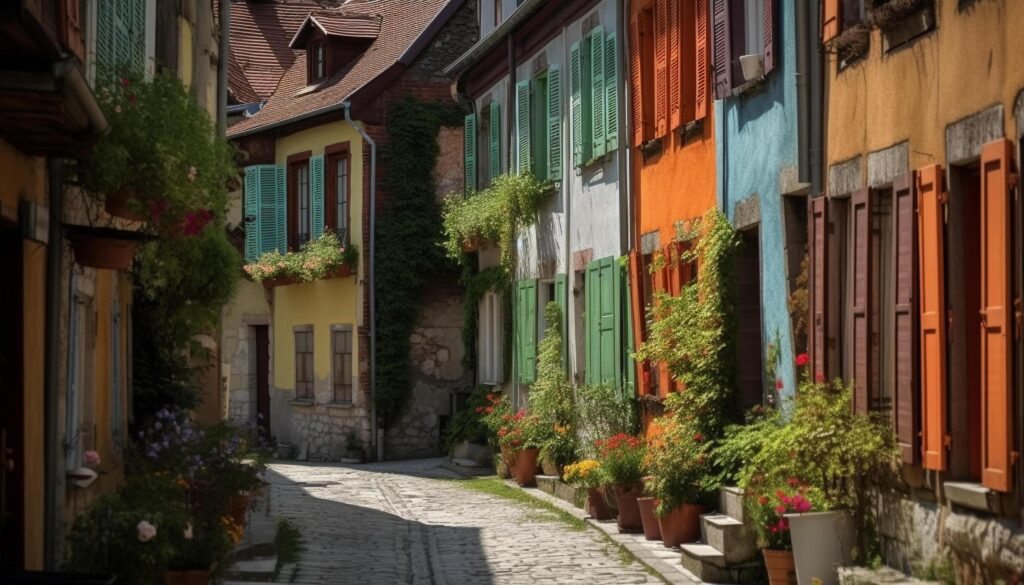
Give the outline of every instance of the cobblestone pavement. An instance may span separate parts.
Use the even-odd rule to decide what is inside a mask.
[[[348,466],[331,464],[277,463],[270,465],[271,511],[275,516],[289,518],[300,527],[305,549],[298,564],[283,569],[278,581],[311,584],[474,584],[607,584],[660,583],[635,561],[620,559],[619,550],[591,529],[579,531],[536,510],[501,498],[459,487],[458,482],[440,479],[457,477],[441,466],[441,459]]]

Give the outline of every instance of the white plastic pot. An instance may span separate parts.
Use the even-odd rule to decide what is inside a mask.
[[[789,522],[798,585],[811,585],[816,578],[824,585],[838,585],[837,569],[852,564],[852,552],[855,542],[855,529],[852,516],[847,511],[834,511],[784,515]]]

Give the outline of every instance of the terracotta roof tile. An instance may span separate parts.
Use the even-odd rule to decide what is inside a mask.
[[[334,106],[347,99],[355,92],[397,63],[449,3],[458,0],[353,0],[330,12],[341,18],[376,15],[380,16],[380,32],[368,49],[314,90],[307,87],[306,61],[304,52],[298,53],[273,94],[259,113],[232,126],[229,130],[229,136],[256,131],[261,128]]]
[[[374,14],[346,14],[340,15],[332,11],[319,11],[310,14],[310,19],[316,23],[325,34],[344,37],[373,39],[379,35],[381,27],[381,16]]]

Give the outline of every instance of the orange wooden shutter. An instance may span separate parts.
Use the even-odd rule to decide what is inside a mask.
[[[893,231],[895,254],[895,302],[893,308],[895,358],[893,364],[895,371],[895,389],[892,408],[894,428],[904,463],[917,464],[919,453],[918,421],[920,400],[917,385],[917,320],[916,299],[917,295],[916,278],[916,193],[913,173],[908,173],[894,179],[893,184],[895,227]]]
[[[696,99],[696,43],[696,5],[700,3],[693,0],[677,0],[680,6],[679,11],[679,34],[676,42],[679,48],[680,60],[678,67],[681,80],[680,115],[680,124],[685,124],[695,119]]]
[[[667,16],[668,0],[656,0],[655,21],[655,118],[655,137],[662,137],[668,132],[668,105],[669,90],[668,86],[669,48],[668,21]]]
[[[841,0],[823,0],[822,5],[822,42],[827,43],[836,37],[839,32],[840,23],[839,19],[841,12]]]
[[[870,189],[864,188],[853,193],[851,200],[851,227],[853,239],[852,252],[853,283],[852,288],[852,310],[853,348],[852,357],[854,392],[854,406],[858,412],[866,412],[869,408],[869,390],[872,380],[871,340],[872,330],[871,326],[872,308],[871,304],[872,278],[871,246],[872,232],[872,194]]]
[[[706,0],[697,0],[695,15],[696,40],[695,45],[695,95],[694,120],[700,120],[706,117],[709,97],[708,78],[708,8]]]
[[[946,467],[946,306],[944,284],[944,219],[942,177],[941,165],[932,165],[917,170],[918,223],[920,334],[921,442],[924,468],[943,471]]]
[[[634,250],[629,253],[629,263],[630,293],[634,347],[638,347],[645,339],[645,319],[644,300],[642,272],[644,268],[638,251]],[[636,369],[637,389],[637,394],[646,394],[649,384],[648,362],[641,360],[634,360]]]
[[[633,146],[640,146],[644,141],[644,127],[642,85],[641,38],[640,22],[638,12],[634,11],[630,17],[629,39],[631,84],[633,96],[630,102],[633,131]]]
[[[82,21],[80,9],[80,0],[60,0],[58,4],[59,10],[59,26],[58,31],[59,39],[65,48],[80,61],[85,62],[85,46],[82,31]]]
[[[1010,185],[1013,145],[1008,139],[1001,139],[982,146],[981,166],[981,284],[982,464],[982,484],[994,490],[1008,492],[1012,488],[1013,432],[1012,370],[1013,350],[1011,272],[1012,247]]]
[[[667,11],[668,25],[668,35],[667,39],[669,60],[668,65],[669,92],[668,101],[670,113],[669,118],[669,130],[677,128],[681,122],[681,113],[683,97],[683,92],[681,78],[681,64],[682,60],[681,49],[681,33],[680,4],[682,0],[665,0],[668,5]]]
[[[823,196],[810,199],[808,228],[809,258],[809,280],[810,316],[809,347],[814,374],[829,376],[827,335],[828,265],[828,199]]]

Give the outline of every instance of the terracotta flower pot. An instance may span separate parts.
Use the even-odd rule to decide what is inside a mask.
[[[621,484],[613,486],[613,490],[619,512],[618,515],[618,527],[620,532],[627,533],[642,532],[643,526],[640,509],[637,501],[639,497],[643,495],[643,489],[642,484],[636,483],[634,484]]]
[[[116,191],[107,194],[104,199],[104,205],[107,213],[113,216],[136,221],[146,221],[149,217],[138,211],[134,204],[137,202],[135,189],[128,187],[123,187]]]
[[[796,585],[796,576],[795,563],[792,551],[782,550],[774,550],[764,549],[762,552],[770,585]]]
[[[648,540],[661,540],[661,534],[660,525],[655,512],[658,502],[657,498],[650,497],[641,497],[637,499],[645,537]]]
[[[123,270],[131,268],[138,245],[138,241],[121,239],[95,235],[75,234],[68,237],[74,254],[75,262],[81,265],[96,268],[115,270]]]
[[[587,511],[595,520],[607,520],[615,518],[615,514],[607,503],[602,488],[587,488]]]
[[[700,517],[706,510],[705,506],[690,504],[683,504],[671,510],[665,516],[658,518],[664,547],[674,548],[684,543],[694,542],[700,539],[701,534],[700,525]]]
[[[244,526],[246,522],[250,499],[250,495],[232,495],[229,500],[229,514],[234,522],[240,526]]]
[[[164,585],[207,585],[211,577],[212,571],[208,569],[203,570],[171,570],[165,571],[163,578]]]
[[[536,478],[537,462],[539,455],[539,449],[535,448],[528,448],[517,452],[515,456],[515,466],[513,472],[515,476],[517,484],[521,487],[525,487],[536,486]]]

